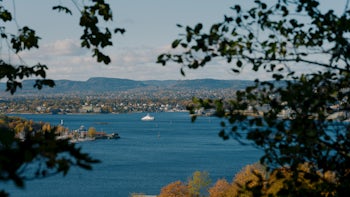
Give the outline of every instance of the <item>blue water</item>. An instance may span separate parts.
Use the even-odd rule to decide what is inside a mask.
[[[59,175],[39,180],[27,181],[25,189],[19,189],[8,183],[0,185],[0,189],[4,189],[14,196],[44,197],[49,196],[80,196],[89,197],[102,196],[127,197],[132,193],[142,193],[152,195],[159,194],[162,187],[170,183],[178,180],[186,182],[195,170],[208,171],[213,183],[220,178],[225,178],[229,181],[246,165],[258,161],[260,152],[252,146],[243,146],[233,140],[224,141],[217,135],[220,129],[219,120],[212,117],[200,117],[195,123],[191,123],[188,113],[156,113],[151,115],[155,116],[156,121],[144,122],[139,119],[146,114],[136,113],[130,114],[76,115],[33,115],[29,114],[17,115],[30,120],[48,122],[54,125],[58,125],[62,119],[65,126],[71,129],[76,129],[83,125],[87,128],[94,126],[98,132],[102,130],[108,133],[117,132],[121,138],[116,140],[101,140],[79,143],[83,151],[103,162],[95,165],[92,171],[75,168],[71,169],[66,177]]]

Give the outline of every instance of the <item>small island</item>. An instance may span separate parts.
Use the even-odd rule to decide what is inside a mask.
[[[120,137],[118,133],[114,133],[108,134],[107,133],[102,131],[98,132],[94,127],[90,127],[87,131],[83,125],[78,129],[69,131],[67,130],[63,131],[65,132],[60,132],[58,137],[56,138],[59,139],[69,139],[69,141],[73,143],[86,141],[90,141],[104,139],[119,139]]]

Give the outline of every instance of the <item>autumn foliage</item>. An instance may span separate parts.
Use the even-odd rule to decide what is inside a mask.
[[[166,186],[161,189],[161,194],[157,197],[187,197],[191,196],[189,194],[188,186],[180,181],[176,181]]]
[[[310,181],[310,178],[314,173],[311,173],[314,167],[310,164],[306,163],[298,167],[298,178],[292,177],[296,175],[287,167],[276,169],[272,171],[268,171],[265,166],[259,163],[249,165],[245,166],[242,170],[235,175],[232,182],[230,183],[225,179],[218,179],[209,189],[209,185],[203,184],[201,183],[208,183],[210,179],[207,172],[202,172],[198,171],[194,172],[192,177],[185,183],[178,181],[169,184],[161,189],[161,194],[157,197],[197,197],[201,196],[218,197],[234,197],[273,196],[283,196],[289,192],[284,190],[293,188],[297,192],[296,196],[300,196],[303,194],[307,193],[311,196],[326,196],[324,197],[335,196],[334,187],[338,184],[333,172],[317,172],[316,174],[320,177],[315,177],[316,181]],[[318,187],[324,187],[328,192],[319,192]],[[206,193],[193,192],[194,190],[198,191],[203,190],[209,191]],[[194,179],[198,184],[192,184]]]
[[[229,193],[231,186],[231,184],[225,179],[219,179],[215,184],[214,186],[209,189],[209,193],[210,197],[229,197]]]

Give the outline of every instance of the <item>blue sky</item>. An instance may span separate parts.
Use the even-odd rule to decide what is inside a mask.
[[[113,40],[114,46],[105,51],[113,58],[110,65],[97,64],[91,56],[90,51],[80,48],[79,38],[82,30],[78,25],[78,14],[71,1],[67,0],[4,0],[3,4],[11,11],[15,10],[15,17],[19,26],[27,25],[37,30],[37,34],[41,37],[39,50],[20,53],[21,57],[30,65],[38,62],[49,65],[48,78],[56,79],[86,80],[92,77],[102,77],[125,78],[139,80],[189,79],[200,78],[233,79],[254,79],[258,77],[265,77],[263,72],[259,74],[246,71],[238,75],[230,72],[230,66],[221,62],[214,62],[206,67],[195,71],[186,70],[186,78],[179,73],[179,65],[173,64],[164,67],[155,63],[157,56],[161,53],[169,51],[171,42],[182,32],[175,24],[193,25],[200,21],[206,26],[222,20],[224,15],[230,13],[229,7],[238,3],[247,6],[251,5],[251,0],[242,1],[238,0],[109,0],[113,11],[114,21],[108,25],[112,27],[124,27],[127,32],[123,35],[115,35]],[[346,0],[322,0],[324,8],[331,8],[341,11],[344,7]],[[62,4],[71,7],[73,11],[73,16],[66,15],[52,10],[52,5]],[[17,58],[8,56],[2,48],[1,56],[15,62]],[[10,29],[16,27],[14,23],[9,25]]]

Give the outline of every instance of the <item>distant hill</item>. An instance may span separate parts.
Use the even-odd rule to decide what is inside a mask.
[[[253,82],[252,81],[242,80],[225,80],[207,79],[197,79],[193,80],[184,80],[178,81],[172,86],[175,87],[184,87],[192,89],[225,89],[229,88],[238,90],[243,89],[248,86],[253,84]]]
[[[211,89],[237,89],[235,90],[243,89],[248,86],[253,84],[253,81],[243,80],[226,80],[206,79],[184,80],[157,80],[139,81],[127,79],[111,78],[95,77],[97,78],[91,78],[86,81],[57,80],[55,80],[56,85],[55,88],[44,87],[40,92],[33,88],[35,80],[25,80],[23,83],[23,89],[18,90],[15,95],[30,94],[97,94],[115,92],[135,90],[146,91],[146,90],[159,89],[175,90],[184,89],[190,90]],[[5,93],[6,85],[5,83],[0,83],[0,88],[2,89],[0,95],[7,95],[10,93]]]

